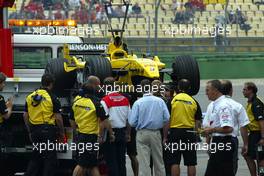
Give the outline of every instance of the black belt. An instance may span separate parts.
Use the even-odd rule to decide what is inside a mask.
[[[228,135],[226,136],[213,136],[212,139],[220,140],[227,139],[232,139],[232,135]]]

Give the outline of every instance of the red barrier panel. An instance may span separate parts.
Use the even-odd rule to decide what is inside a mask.
[[[9,77],[13,77],[13,55],[12,38],[13,40],[12,35],[11,29],[0,29],[0,71],[4,73]]]

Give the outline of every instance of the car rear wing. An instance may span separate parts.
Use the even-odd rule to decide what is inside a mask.
[[[104,52],[105,54],[108,47],[108,43],[71,43],[69,44],[68,45],[69,51],[69,55],[73,56],[76,55],[102,55]]]

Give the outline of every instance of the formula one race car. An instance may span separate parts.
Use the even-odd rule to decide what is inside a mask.
[[[158,79],[163,81],[165,73],[169,74],[174,84],[177,84],[178,80],[183,78],[191,80],[191,88],[190,92],[193,96],[198,93],[200,85],[200,77],[198,65],[195,59],[190,56],[178,56],[172,63],[172,69],[165,68],[165,64],[161,62],[158,56],[138,58],[137,55],[128,52],[127,46],[123,41],[123,36],[128,10],[130,4],[126,2],[122,4],[105,3],[105,10],[108,18],[109,30],[108,30],[112,35],[112,40],[107,44],[98,43],[96,44],[87,43],[79,44],[73,44],[65,45],[64,50],[64,59],[52,59],[48,64],[45,71],[56,76],[55,92],[57,92],[57,96],[63,96],[67,95],[77,82],[81,83],[90,75],[95,75],[99,77],[101,81],[107,77],[112,76],[120,83],[130,85],[138,85],[140,81],[146,78],[152,80]],[[126,9],[125,17],[122,25],[122,29],[113,29],[110,21],[112,17],[108,12],[109,6],[113,6],[115,5],[124,5]],[[77,59],[76,55],[81,56],[83,62]]]

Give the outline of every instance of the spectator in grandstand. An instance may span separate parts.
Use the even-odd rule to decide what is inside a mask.
[[[215,29],[213,33],[210,33],[211,36],[214,37],[215,41],[214,42],[215,46],[223,46],[224,44],[223,35],[225,34],[220,32],[223,31],[224,31],[224,27],[225,21],[226,21],[224,16],[223,15],[219,15],[215,17],[215,23],[216,21]]]
[[[24,6],[24,10],[26,19],[34,19],[35,15],[35,13],[38,7],[37,8],[37,3],[32,0],[30,0],[28,4],[29,5]]]
[[[20,14],[19,14],[15,11],[16,12],[12,12],[9,16],[8,18],[11,19],[19,19]]]
[[[114,9],[114,16],[119,18],[124,17],[125,13],[123,12],[122,7],[123,6],[119,5]]]
[[[132,16],[133,11],[131,6],[128,7],[128,11],[127,15],[128,17]],[[126,6],[124,5],[123,4],[122,9],[122,10],[125,15],[126,10]]]
[[[240,9],[241,8],[237,8],[236,12],[237,18],[238,21],[237,21],[239,25],[241,30],[243,30],[247,33],[252,27],[248,24],[246,23],[247,19],[247,18],[242,12]]]
[[[175,24],[180,24],[184,23],[184,8],[182,4],[180,7],[181,8],[178,8],[175,14],[175,17],[173,21],[171,22]]]
[[[48,10],[50,6],[51,8],[53,5],[53,1],[51,0],[43,0],[43,5],[45,10]]]
[[[104,17],[104,8],[100,3],[96,3],[98,4],[95,4],[95,10],[96,14],[95,21],[96,23],[100,23],[104,21],[105,20]]]
[[[236,13],[235,12],[231,10],[231,11],[226,12],[228,13],[228,21],[227,19],[228,24],[232,24],[230,25],[235,24],[237,23],[236,17]]]
[[[61,10],[62,9],[58,9],[56,13],[54,15],[54,19],[57,20],[61,20],[65,19],[65,17]]]
[[[81,4],[80,5],[80,0],[70,0],[68,1],[69,7],[69,9],[73,9],[80,8]]]
[[[140,7],[138,2],[136,2],[132,8],[132,13],[137,17],[141,17],[142,16],[141,12],[142,13],[141,7]]]
[[[71,16],[71,20],[72,19],[77,21],[78,24],[80,18],[79,15],[80,13],[79,8],[75,8],[74,12]]]
[[[194,13],[195,13],[194,9],[191,4],[190,6],[188,5],[186,5],[187,3],[185,5],[184,17],[183,15],[184,19],[184,23],[187,24],[192,23],[194,17]]]
[[[64,1],[54,1],[53,10],[64,9],[64,3],[63,5]]]
[[[192,8],[194,8],[194,10],[204,11],[205,10],[205,6],[202,0],[189,0],[190,3]]]
[[[172,1],[171,10],[172,10],[174,15],[176,15],[176,14],[178,7],[182,6],[181,5],[181,3],[179,2],[176,1],[178,0],[174,0]]]
[[[39,19],[43,20],[46,19],[44,12],[44,10],[40,8],[39,8],[36,13],[35,18],[35,19]]]

